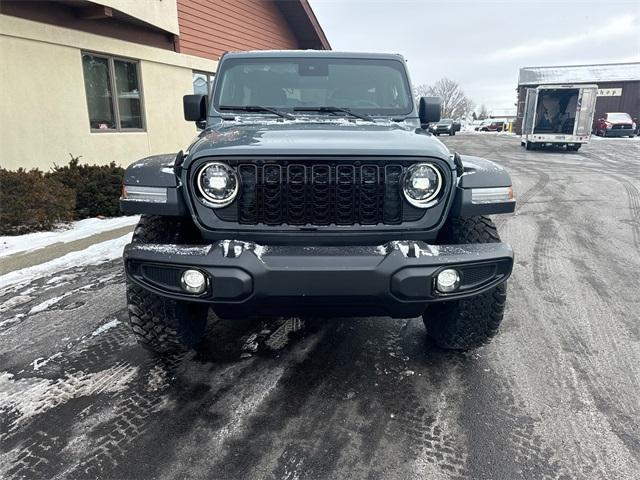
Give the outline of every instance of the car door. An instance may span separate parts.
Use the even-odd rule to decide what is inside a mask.
[[[586,87],[581,90],[578,102],[575,125],[573,135],[586,136],[590,134],[594,116],[597,97],[597,87]],[[598,130],[604,130],[603,122],[599,122],[602,124],[598,126]]]
[[[526,96],[522,132],[525,135],[529,135],[533,133],[535,114],[536,116],[536,110],[538,95],[538,90],[534,88],[528,88],[526,92]]]

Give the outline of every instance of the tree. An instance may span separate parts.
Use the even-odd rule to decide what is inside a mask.
[[[473,111],[472,114],[472,118],[475,122],[478,118],[477,115],[475,111]]]
[[[443,118],[451,118],[466,117],[469,112],[473,110],[474,104],[472,100],[466,96],[464,92],[458,83],[447,78],[443,78],[429,86],[422,84],[414,88],[414,94],[416,97],[425,96],[433,96],[441,98],[442,104],[441,114]]]
[[[485,105],[483,103],[480,107],[480,112],[478,116],[478,119],[483,120],[487,119],[488,115],[487,109]]]

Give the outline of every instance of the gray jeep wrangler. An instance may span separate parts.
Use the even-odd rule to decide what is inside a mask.
[[[424,127],[440,118],[439,99],[422,98],[416,106],[404,59],[400,55],[302,51],[226,53],[221,59],[211,98],[200,95],[184,96],[184,119],[196,122],[202,131],[186,151],[170,155],[156,155],[134,163],[126,169],[121,207],[125,214],[143,214],[124,255],[130,325],[140,344],[158,353],[183,350],[194,347],[204,334],[210,308],[219,318],[291,316],[387,316],[397,318],[423,317],[428,335],[442,348],[467,349],[482,345],[495,334],[504,316],[507,280],[513,268],[513,250],[501,241],[489,215],[514,212],[510,174],[489,160],[452,153]]]

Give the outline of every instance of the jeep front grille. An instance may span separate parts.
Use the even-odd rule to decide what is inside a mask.
[[[216,215],[223,220],[252,225],[312,225],[316,226],[337,225],[354,225],[397,224],[422,218],[424,210],[413,207],[404,200],[400,184],[405,165],[397,163],[337,162],[318,162],[309,163],[287,162],[269,163],[265,162],[241,163],[235,165],[241,181],[241,188],[238,200],[228,207],[216,210]]]

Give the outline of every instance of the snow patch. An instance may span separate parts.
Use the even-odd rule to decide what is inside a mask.
[[[95,218],[91,218],[74,222],[60,226],[56,230],[48,232],[39,232],[16,236],[0,236],[0,257],[10,255],[17,253],[24,253],[39,249],[57,243],[67,243],[94,235],[103,232],[137,224],[140,216],[124,216],[126,217],[104,218],[106,219]]]
[[[8,424],[7,432],[12,432],[18,429],[29,419],[61,405],[75,398],[105,393],[116,393],[125,390],[138,372],[138,368],[127,364],[120,364],[101,371],[87,374],[81,371],[68,373],[63,377],[55,380],[35,377],[23,378],[14,381],[13,374],[6,372],[0,372],[0,411],[12,412],[11,418]]]
[[[262,261],[263,255],[268,251],[268,247],[251,242],[247,242],[236,240],[223,240],[220,244],[223,251],[223,256],[231,258],[237,258],[241,256],[244,251],[252,251],[258,259]]]
[[[41,312],[46,310],[50,307],[56,304],[70,294],[70,292],[59,296],[53,297],[31,308],[28,313],[30,315]]]
[[[380,245],[375,248],[376,253],[377,253],[381,255],[385,255],[389,253],[389,251],[386,245]]]
[[[52,275],[56,272],[70,268],[97,264],[113,260],[122,256],[124,246],[131,241],[132,233],[121,236],[118,238],[95,244],[83,250],[69,253],[63,256],[42,264],[14,271],[0,276],[0,283],[3,287],[3,293],[11,286],[27,284],[39,278]]]
[[[210,252],[212,247],[211,245],[199,246],[186,246],[174,244],[136,244],[136,248],[157,253],[180,255],[206,255]]]
[[[0,322],[0,328],[8,327],[16,323],[20,323],[18,322],[27,315],[23,314],[18,314],[13,317],[12,318],[1,321]],[[5,335],[3,334],[5,333],[1,334],[0,335]]]
[[[47,358],[43,357],[40,357],[36,359],[30,364],[33,368],[34,371],[37,371],[48,364],[51,361],[62,356],[62,352],[59,352]]]
[[[231,243],[231,241],[229,240],[225,240],[221,242],[222,250],[223,248],[223,256],[226,257],[228,256],[229,251],[229,247]]]
[[[9,310],[27,303],[33,299],[33,297],[26,295],[17,295],[10,298],[6,301],[0,305],[0,312],[3,312]]]
[[[377,247],[378,253],[388,253],[391,251],[396,250],[400,251],[405,258],[419,258],[422,256],[438,256],[443,254],[440,246],[427,244],[423,242],[401,241],[393,241],[385,245]]]
[[[415,244],[415,248],[416,258],[418,258],[422,255],[423,256],[437,256],[441,253],[440,252],[439,246],[435,245],[431,245],[427,244],[426,249],[422,249],[419,245],[420,244]]]
[[[325,124],[345,126],[350,126],[371,125],[392,127],[409,131],[416,127],[404,122],[395,122],[388,118],[381,118],[371,121],[349,116],[312,116],[304,115],[298,116],[294,119],[272,118],[262,116],[240,115],[231,120],[223,120],[223,127],[227,128],[239,125],[271,126],[293,124]]]
[[[47,281],[46,284],[49,285],[54,285],[60,283],[65,283],[74,279],[78,277],[80,275],[78,274],[64,274],[52,278]]]
[[[95,330],[91,333],[91,337],[94,337],[99,335],[115,327],[122,322],[118,321],[120,320],[114,319],[102,325]]]

